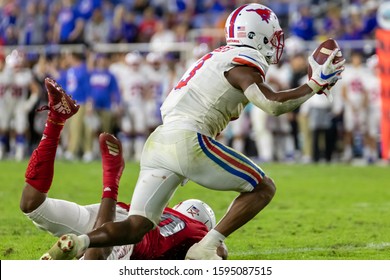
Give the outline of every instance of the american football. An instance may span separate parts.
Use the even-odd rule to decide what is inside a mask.
[[[341,49],[340,48],[336,40],[329,38],[320,44],[314,52],[313,57],[316,62],[321,65],[325,63],[325,62],[335,48]],[[339,51],[333,61],[333,63],[337,63],[343,60],[344,59],[341,51]],[[309,79],[311,78],[312,74],[312,70],[309,64],[308,69],[308,75]]]

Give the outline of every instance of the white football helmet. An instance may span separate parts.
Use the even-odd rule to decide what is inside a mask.
[[[142,56],[137,52],[131,52],[127,54],[126,54],[125,58],[125,62],[129,65],[139,65],[142,61]]]
[[[146,57],[146,61],[151,64],[158,63],[162,63],[164,58],[162,54],[160,53],[155,52],[151,52],[149,53],[148,53]]]
[[[8,56],[7,54],[5,61],[6,61],[6,65],[11,68],[19,68],[23,66],[25,58],[23,52],[22,52],[18,50],[13,50]]]
[[[174,206],[173,209],[179,212],[188,217],[196,220],[199,221],[207,226],[208,230],[210,230],[215,227],[216,221],[216,220],[214,212],[207,204],[200,200],[194,199],[190,199],[182,202]]]
[[[259,51],[266,59],[268,63],[275,64],[279,62],[283,51],[284,43],[284,34],[281,28],[277,17],[273,11],[264,5],[252,3],[240,6],[230,14],[226,21],[225,28],[225,34],[227,45],[249,46]]]

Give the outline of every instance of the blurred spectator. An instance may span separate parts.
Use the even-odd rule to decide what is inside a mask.
[[[54,30],[54,34],[53,38],[55,43],[65,44],[69,44],[80,43],[82,40],[84,26],[85,24],[83,19],[78,12],[78,10],[74,0],[62,0],[62,5],[58,15],[58,19],[55,26]]]
[[[87,141],[85,128],[86,102],[91,93],[89,81],[89,76],[86,65],[84,54],[73,53],[68,55],[67,59],[69,60],[70,66],[66,74],[66,85],[65,89],[67,93],[71,95],[73,99],[75,99],[80,106],[79,112],[70,120],[66,123],[69,127],[69,144],[64,157],[68,160],[72,160],[79,156],[80,151],[83,156],[83,160],[88,162],[93,159],[92,148],[92,141]]]
[[[16,45],[18,40],[17,30],[16,25],[20,12],[18,5],[15,1],[10,1],[4,4],[0,8],[0,33],[2,44],[11,45]]]
[[[379,3],[378,2],[374,0],[369,0],[371,1],[367,1],[364,7],[363,14],[364,27],[363,30],[363,37],[367,39],[372,39],[376,36],[375,35],[374,31],[378,25],[377,20],[377,11]]]
[[[93,15],[94,11],[97,9],[101,9],[102,7],[102,1],[100,0],[78,0],[78,12],[81,17],[85,20],[89,20]]]
[[[250,126],[249,107],[245,107],[245,109],[241,108],[242,111],[238,119],[233,119],[229,122],[227,127],[224,129],[227,131],[223,133],[223,136],[228,138],[224,142],[231,146],[234,149],[239,152],[244,153],[246,149],[246,141],[249,134],[250,136]]]
[[[15,159],[19,161],[23,160],[28,147],[27,146],[28,114],[36,104],[39,98],[40,93],[40,89],[30,68],[27,67],[24,54],[19,51],[15,50],[6,57],[6,66],[8,69],[3,72],[3,75],[9,75],[9,77],[3,76],[3,87],[6,86],[0,101],[1,105],[0,112],[0,138],[3,145],[8,136],[9,145],[14,155]]]
[[[294,46],[295,50],[290,50],[292,53],[288,61],[290,65],[291,70],[290,83],[290,87],[294,88],[301,85],[307,81],[307,58],[304,54],[303,50],[299,46]],[[291,127],[291,134],[294,144],[294,158],[300,157],[302,153],[302,144],[300,140],[300,129],[301,131],[300,125],[306,126],[305,120],[299,117],[300,108],[298,107],[293,111],[288,114],[289,118],[289,122]],[[296,42],[298,45],[302,42]],[[303,127],[303,132],[305,129]]]
[[[21,17],[19,17],[16,24],[19,31],[19,35],[18,42],[21,45],[29,45],[44,44],[46,39],[44,32],[45,32],[46,18],[45,12],[39,2],[35,1],[29,1],[26,10],[25,14]]]
[[[11,76],[10,69],[6,68],[5,59],[4,55],[0,55],[0,113],[1,117],[0,126],[0,161],[5,157],[8,150],[9,145],[8,136],[8,122],[5,122],[4,112],[6,112],[6,106],[8,105],[6,99],[10,98],[8,94],[11,84]]]
[[[138,27],[136,23],[136,19],[135,14],[130,11],[126,11],[124,15],[124,18],[122,24],[122,32],[123,42],[129,43],[133,43],[137,41],[139,30],[138,32]]]
[[[149,7],[144,10],[144,11],[142,19],[139,25],[139,42],[149,42],[156,31],[156,30],[158,23],[156,16],[155,16],[153,7]]]
[[[91,18],[86,22],[84,36],[84,41],[91,46],[92,46],[97,43],[106,43],[108,42],[109,32],[109,27],[110,29],[109,23],[104,17],[101,9],[100,8],[96,8],[93,12]]]
[[[113,122],[115,115],[117,115],[121,98],[119,89],[116,78],[108,69],[110,61],[108,56],[105,54],[98,54],[92,58],[94,58],[94,68],[90,73],[90,82],[91,92],[86,114],[90,116],[96,114],[99,126],[94,129],[91,127],[90,131],[93,137],[101,132],[113,133]],[[93,132],[97,132],[94,135]]]
[[[312,134],[312,161],[316,163],[320,161],[320,159],[325,158],[326,162],[330,163],[332,158],[331,127],[332,113],[331,106],[330,102],[325,99],[327,98],[323,95],[314,95],[312,100],[308,101],[308,114],[309,128]]]
[[[299,8],[299,13],[293,23],[291,29],[292,34],[297,36],[305,40],[313,40],[316,35],[317,35],[317,31],[315,30],[314,21],[314,17],[309,5],[305,4],[302,4]]]
[[[165,52],[167,51],[174,46],[174,42],[176,42],[176,40],[175,33],[167,28],[165,22],[162,20],[157,20],[155,26],[155,31],[153,35],[151,36],[150,41],[150,47],[152,51],[157,52],[162,51],[160,52]]]
[[[144,73],[147,78],[147,82],[145,92],[145,107],[147,118],[147,127],[150,134],[156,127],[162,123],[160,108],[165,98],[164,85],[165,82],[169,77],[167,66],[166,66],[164,57],[162,53],[156,52],[150,52],[146,57],[147,64],[144,68]]]
[[[112,43],[120,43],[123,38],[123,27],[124,17],[126,12],[125,7],[124,5],[117,5],[114,10],[113,18],[111,23],[109,35],[109,41]]]
[[[174,28],[175,36],[175,41],[178,42],[187,42],[189,41],[188,34],[189,29],[187,24],[183,22],[176,24]]]
[[[350,10],[349,9],[349,14],[348,18],[344,23],[344,32],[341,36],[340,39],[345,40],[359,40],[363,39],[363,27],[364,29],[362,16],[359,10],[356,6],[352,6]]]
[[[267,129],[269,129],[272,135],[273,153],[273,158],[279,161],[289,161],[293,160],[294,156],[294,140],[292,136],[292,128],[290,122],[291,118],[291,114],[284,114],[277,117],[273,116],[267,115],[266,124]],[[291,78],[292,71],[290,66],[285,59],[276,64],[270,66],[266,77],[267,83],[273,88],[278,91],[290,88]],[[257,137],[262,137],[262,135],[258,135]]]
[[[381,92],[379,75],[379,71],[378,59],[376,55],[372,55],[367,61],[367,66],[369,70],[365,79],[365,87],[367,91],[368,95],[368,122],[367,141],[367,145],[365,153],[365,157],[370,164],[375,163],[378,159],[378,146],[380,131],[381,109]]]
[[[367,115],[368,97],[367,92],[364,87],[364,80],[367,75],[368,71],[363,65],[363,56],[361,52],[356,51],[351,54],[350,63],[346,68],[343,74],[342,85],[342,92],[344,107],[344,148],[343,161],[349,162],[356,156],[357,150],[361,152],[364,149],[362,139],[365,136],[367,128]],[[360,140],[360,143],[357,144],[355,140]]]
[[[326,14],[322,20],[320,27],[319,34],[320,36],[324,37],[324,39],[330,38],[334,38],[336,39],[340,38],[343,34],[344,27],[344,23],[342,17],[341,10],[340,6],[334,3],[329,3],[328,8],[327,6]]]
[[[136,14],[140,16],[144,14],[147,9],[152,8],[153,10],[152,6],[149,5],[149,0],[127,0],[129,1],[124,1],[122,2],[127,2],[129,3],[129,7],[127,8],[131,8]],[[153,12],[154,14],[154,11]]]
[[[125,57],[125,61],[127,66],[118,77],[118,82],[121,89],[124,114],[122,118],[120,126],[121,132],[120,136],[122,143],[124,156],[126,160],[140,160],[141,152],[148,132],[147,129],[147,119],[144,98],[147,79],[142,70],[143,58],[138,52],[130,52]]]

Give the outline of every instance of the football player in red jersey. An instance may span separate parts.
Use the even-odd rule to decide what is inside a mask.
[[[26,182],[20,202],[20,207],[27,217],[39,228],[47,231],[56,236],[71,232],[78,234],[86,233],[99,226],[109,221],[119,221],[127,218],[129,205],[117,201],[119,181],[124,168],[124,163],[121,144],[119,140],[110,134],[102,133],[99,138],[103,169],[103,193],[101,203],[82,206],[72,202],[47,197],[54,174],[54,161],[61,130],[66,120],[78,112],[78,105],[52,79],[46,79],[45,83],[49,96],[49,106],[42,108],[49,110],[48,117],[42,139],[39,145],[32,155],[26,171]],[[183,202],[172,208],[166,208],[163,212],[159,226],[152,230],[139,244],[101,248],[92,248],[86,251],[83,259],[183,259],[189,247],[202,239],[215,224],[215,218],[213,210],[204,202],[192,199]],[[228,252],[221,249],[221,256],[226,258]],[[42,259],[50,259],[50,255],[43,255]]]

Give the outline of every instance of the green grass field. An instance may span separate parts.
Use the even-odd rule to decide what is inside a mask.
[[[343,165],[295,165],[267,164],[262,166],[265,172],[275,180],[278,189],[275,197],[271,204],[253,220],[232,235],[226,240],[230,259],[299,260],[388,260],[390,245],[390,221],[389,217],[390,201],[390,171],[388,167],[355,167]],[[28,162],[17,163],[10,161],[2,161],[0,167],[0,260],[28,260],[37,259],[55,242],[56,238],[37,229],[19,210],[19,200],[24,182],[24,172]],[[90,164],[57,162],[53,186],[49,193],[50,197],[70,200],[83,205],[100,201],[101,189],[101,167],[99,161]],[[171,206],[184,199],[197,198],[204,200],[213,208],[218,218],[222,216],[236,194],[229,192],[224,193],[208,190],[190,182],[185,186],[179,188],[171,202]],[[120,186],[119,200],[129,202],[138,172],[138,164],[128,162]]]

